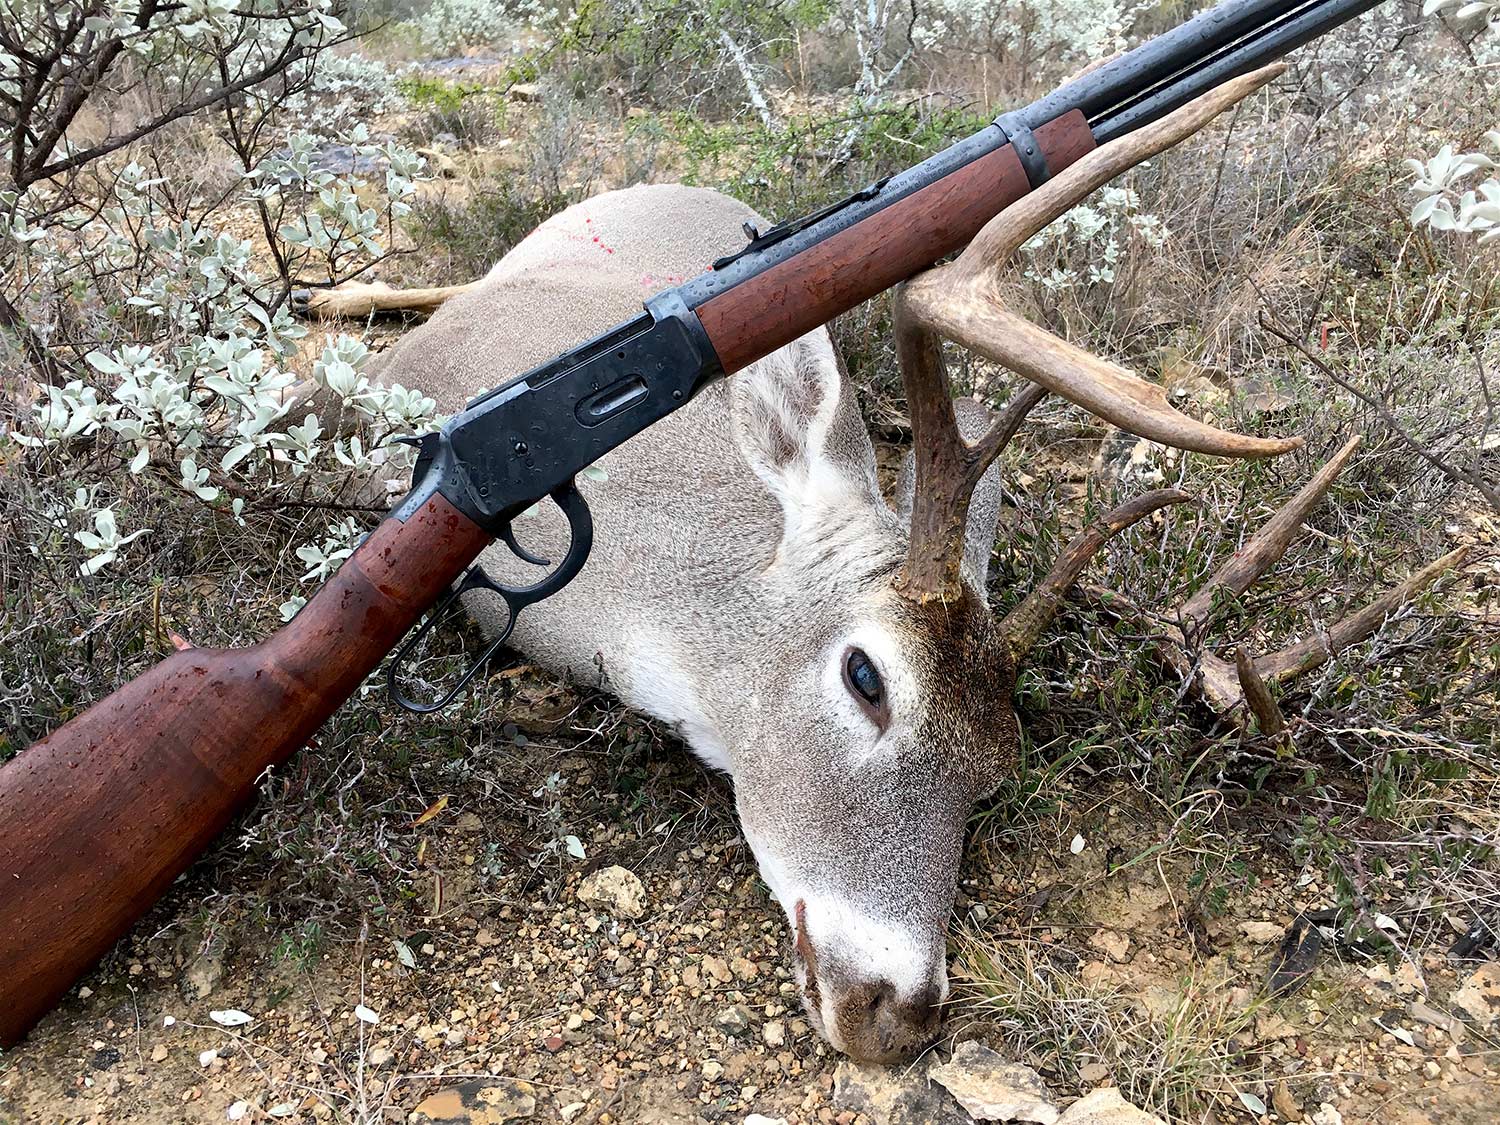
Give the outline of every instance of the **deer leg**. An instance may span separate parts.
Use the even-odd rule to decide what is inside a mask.
[[[406,289],[395,289],[383,283],[367,283],[350,281],[329,289],[296,291],[292,295],[292,309],[298,315],[321,320],[359,319],[381,314],[406,313],[427,316],[436,311],[443,303],[476,287],[477,282],[452,286]]]

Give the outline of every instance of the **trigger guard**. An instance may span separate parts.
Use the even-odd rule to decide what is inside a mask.
[[[497,584],[485,577],[485,584],[507,602],[513,620],[523,608],[546,598],[563,588],[575,577],[586,561],[592,547],[593,529],[591,512],[572,480],[549,495],[569,523],[570,539],[566,553],[556,569],[530,585],[513,587]],[[513,538],[502,533],[502,537],[517,555],[530,561],[536,560],[515,543]]]

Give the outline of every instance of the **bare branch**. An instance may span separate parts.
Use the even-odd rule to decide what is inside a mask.
[[[1260,318],[1261,326],[1300,354],[1330,381],[1374,410],[1402,443],[1454,483],[1467,484],[1476,489],[1496,511],[1500,511],[1500,492],[1476,471],[1458,468],[1437,455],[1412,436],[1380,399],[1358,388],[1344,378],[1329,364],[1289,331],[1280,321],[1262,311]]]

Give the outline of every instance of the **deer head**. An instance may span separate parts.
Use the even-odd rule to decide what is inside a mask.
[[[765,694],[765,732],[738,731],[730,765],[745,833],[793,929],[795,959],[810,1018],[834,1045],[860,1058],[891,1061],[932,1038],[946,991],[945,938],[966,818],[1015,766],[1020,738],[1011,698],[1018,666],[1096,550],[1115,532],[1187,495],[1171,490],[1148,493],[1110,513],[1061,554],[1045,580],[1002,619],[990,614],[984,590],[999,501],[994,462],[1031,408],[1050,390],[1131,431],[1180,448],[1236,457],[1266,457],[1298,447],[1301,439],[1260,439],[1228,433],[1176,412],[1158,388],[1045,332],[1006,307],[1001,270],[1026,239],[1115,175],[1191,134],[1280,71],[1272,67],[1229,83],[1146,130],[1098,149],[994,219],[956,260],[909,281],[896,296],[896,337],[913,434],[913,454],[899,486],[897,512],[864,501],[876,487],[868,448],[829,431],[839,415],[812,377],[758,372],[732,388],[747,458],[783,506],[783,540],[765,574],[799,610],[786,658],[768,663],[797,671],[769,684],[763,672],[752,676]],[[954,402],[943,361],[944,339],[999,363],[1026,380],[998,418],[971,401]],[[774,741],[793,741],[798,761],[792,769]]]

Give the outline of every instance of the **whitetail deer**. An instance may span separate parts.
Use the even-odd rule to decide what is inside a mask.
[[[1048,387],[1120,426],[1188,448],[1245,458],[1278,454],[1302,443],[1227,434],[1175,412],[1159,389],[1046,333],[1002,305],[999,269],[1025,240],[1102,183],[1187,136],[1271,78],[1273,68],[1234,81],[1143,131],[1100,148],[996,218],[955,262],[915,278],[897,297],[897,331],[915,444],[893,506],[880,494],[873,446],[825,329],[813,332],[720,384],[601,461],[608,480],[583,482],[597,530],[593,560],[567,589],[523,614],[511,643],[529,659],[587,684],[597,684],[674,728],[704,762],[731,775],[743,831],[794,933],[795,961],[810,1019],[834,1046],[861,1059],[891,1060],[930,1040],[947,990],[945,935],[967,815],[1013,768],[1019,737],[1011,700],[1016,667],[1106,537],[1185,494],[1149,493],[1114,511],[1066,550],[1041,585],[1002,620],[993,619],[984,594],[1000,496],[994,458]],[[387,353],[380,377],[421,388],[447,409],[637,311],[644,296],[681,281],[739,244],[751,209],[711,190],[654,185],[610,192],[546,221],[476,284],[407,294],[361,285],[317,295],[314,311],[326,316],[415,307],[437,311]],[[962,345],[1027,377],[997,420],[975,401],[952,402],[939,339]],[[1240,589],[1285,549],[1305,507],[1280,520],[1229,584]],[[522,544],[546,554],[566,547],[566,526],[551,509],[517,524]],[[1209,672],[1209,697],[1224,709],[1240,706],[1219,667],[1194,664],[1190,637],[1174,634],[1188,673]],[[489,572],[512,584],[537,572],[499,548],[484,557]],[[483,626],[504,612],[474,593],[468,608]]]

